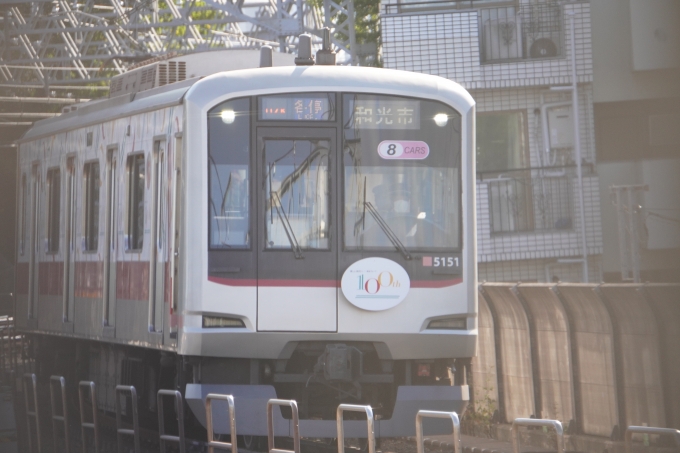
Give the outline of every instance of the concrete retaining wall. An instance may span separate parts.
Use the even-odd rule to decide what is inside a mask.
[[[537,416],[558,419],[566,425],[572,420],[571,432],[606,437],[623,435],[619,426],[643,424],[680,429],[680,339],[680,285],[657,285],[517,284],[485,283],[480,285],[479,332],[479,355],[473,362],[473,398],[497,398],[501,420],[508,422],[517,417]]]
[[[621,425],[626,426],[632,425],[665,426],[665,413],[661,380],[659,340],[656,321],[649,305],[637,290],[637,285],[603,285],[597,289],[610,313],[615,331],[615,357],[619,406],[625,410],[619,412]]]
[[[661,371],[667,424],[675,427],[680,426],[680,380],[680,287],[673,285],[648,285],[643,288],[642,292],[655,314],[660,340]]]
[[[574,418],[574,399],[572,379],[572,368],[569,335],[569,328],[566,314],[561,302],[549,286],[534,286],[518,285],[515,290],[518,296],[522,301],[532,320],[536,348],[533,357],[537,362],[535,379],[540,386],[539,416],[543,418],[563,420],[570,420]]]
[[[509,422],[519,417],[525,417],[535,414],[535,408],[532,367],[528,320],[522,305],[507,285],[490,283],[483,286],[483,295],[488,303],[493,319],[496,350],[496,359],[498,378],[499,398],[498,405],[502,421]]]
[[[478,294],[478,308],[479,312],[478,329],[478,355],[472,359],[472,379],[475,384],[473,387],[475,401],[483,402],[487,410],[497,409],[498,395],[498,379],[496,367],[496,356],[494,326],[493,319],[487,302],[482,293]],[[492,407],[488,407],[491,401],[496,402]]]

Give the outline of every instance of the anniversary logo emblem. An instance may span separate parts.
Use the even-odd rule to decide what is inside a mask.
[[[410,279],[405,269],[396,262],[383,258],[366,258],[352,264],[344,273],[341,282],[341,290],[350,303],[365,310],[378,311],[393,308],[404,300],[410,289]]]

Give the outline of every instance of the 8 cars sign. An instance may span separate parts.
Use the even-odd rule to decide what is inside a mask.
[[[341,287],[343,293],[349,302],[361,309],[372,311],[386,310],[394,307],[403,301],[410,289],[410,279],[405,269],[396,262],[383,258],[366,258],[352,264],[342,276]]]
[[[409,160],[413,159],[420,160],[427,158],[430,152],[428,144],[422,141],[404,141],[384,140],[378,146],[378,153],[381,158],[389,160],[395,159],[398,160]]]

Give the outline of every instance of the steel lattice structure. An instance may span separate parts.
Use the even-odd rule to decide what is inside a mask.
[[[299,33],[308,32],[318,37],[322,26],[330,26],[350,38],[345,42],[334,39],[335,47],[349,52],[354,39],[352,2],[348,0],[338,3],[326,0],[321,5],[301,0],[237,1],[225,0],[78,0],[14,1],[0,10],[2,25],[0,32],[0,85],[56,87],[67,85],[90,84],[107,80],[113,75],[125,72],[126,68],[139,61],[173,52],[183,53],[221,48],[257,48],[264,44],[271,45],[283,52],[294,51]],[[332,17],[342,17],[344,22],[333,25]]]

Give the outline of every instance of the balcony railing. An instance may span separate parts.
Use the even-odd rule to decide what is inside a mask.
[[[457,9],[474,9],[487,6],[490,4],[514,3],[514,0],[402,0],[398,3],[394,4],[388,4],[384,5],[384,14],[394,14],[415,12],[428,11],[433,11]]]
[[[575,224],[574,189],[575,167],[551,167],[549,168],[535,168],[495,172],[478,173],[477,184],[486,186],[490,228],[491,234],[497,234],[527,232],[542,232],[571,230]],[[591,166],[584,166],[584,172],[592,172]]]
[[[553,58],[562,56],[563,38],[562,14],[559,6],[554,0],[543,3],[528,4],[520,7],[515,6],[479,9],[480,31],[480,57],[482,63],[495,63],[499,61]]]

